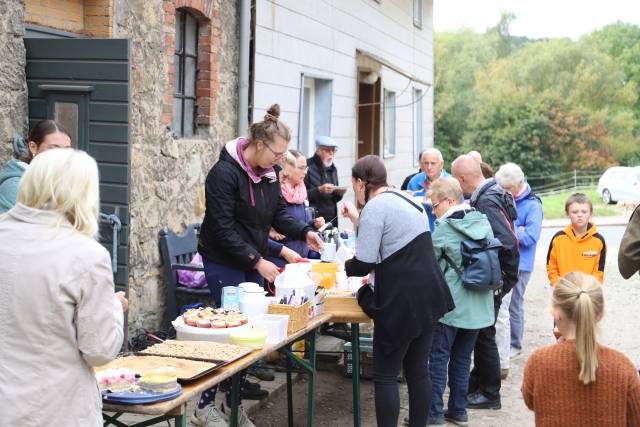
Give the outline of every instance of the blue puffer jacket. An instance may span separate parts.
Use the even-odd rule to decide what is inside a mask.
[[[543,217],[543,210],[541,201],[531,190],[530,186],[526,183],[527,189],[516,198],[516,202],[517,218],[514,223],[516,230],[516,234],[519,241],[520,257],[519,269],[522,271],[532,272],[534,268],[535,255],[537,243],[540,237]]]

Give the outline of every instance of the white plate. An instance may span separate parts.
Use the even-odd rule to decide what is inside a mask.
[[[241,329],[250,327],[250,321],[246,324],[235,327],[225,328],[199,328],[185,324],[181,315],[172,322],[172,323],[176,331],[176,339],[179,340],[204,341],[210,341],[233,344],[229,338],[229,335],[233,332]]]

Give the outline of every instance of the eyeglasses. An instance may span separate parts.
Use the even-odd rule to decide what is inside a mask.
[[[439,205],[445,201],[447,200],[445,199],[444,199],[439,202],[434,204],[432,204],[432,210],[435,210]]]
[[[275,157],[275,159],[279,159],[283,157],[286,152],[286,150],[282,152],[277,152],[272,149],[269,144],[265,142],[264,145],[272,152]]]
[[[301,171],[307,172],[309,168],[308,166],[296,166],[297,169]]]
[[[335,153],[338,151],[337,147],[320,146],[319,148],[323,151],[328,152]]]

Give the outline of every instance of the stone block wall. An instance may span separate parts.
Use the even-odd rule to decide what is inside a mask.
[[[0,1],[0,45],[3,51],[0,57],[0,164],[4,164],[12,155],[13,151],[12,144],[13,137],[17,135],[24,135],[27,131],[27,93],[25,71],[26,58],[23,40],[24,30],[23,22],[25,11],[25,0],[13,0],[11,1]]]
[[[170,87],[170,65],[167,54],[171,43],[166,36],[168,5],[175,7],[175,1],[150,0],[140,1],[115,0],[114,9],[114,37],[129,38],[131,42],[131,168],[130,223],[130,332],[139,327],[154,329],[160,327],[165,308],[165,285],[163,280],[158,241],[158,231],[165,226],[181,233],[189,223],[201,221],[203,213],[202,196],[204,181],[209,170],[217,160],[219,150],[223,143],[235,137],[238,76],[238,22],[236,2],[213,0],[202,1],[203,11],[211,10],[212,16],[218,15],[220,39],[211,41],[211,50],[215,52],[218,87],[214,98],[215,102],[209,126],[198,130],[199,139],[174,139],[169,126],[163,120],[165,99]]]

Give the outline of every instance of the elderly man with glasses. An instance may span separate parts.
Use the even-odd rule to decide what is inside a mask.
[[[334,158],[338,148],[338,144],[333,139],[328,136],[320,136],[316,138],[316,154],[307,160],[309,169],[305,179],[305,184],[307,188],[310,206],[316,210],[316,217],[324,217],[327,222],[331,221],[334,226],[338,227],[338,221],[337,204],[342,198],[347,189],[338,187],[338,174],[337,169],[334,164]]]
[[[419,160],[421,172],[415,175],[408,183],[407,190],[411,191],[414,196],[423,196],[430,189],[431,183],[441,177],[446,177],[451,176],[444,169],[444,160],[440,151],[435,148],[428,148],[421,153]],[[424,204],[425,210],[429,218],[430,231],[434,230],[436,216],[434,214],[430,205]]]

